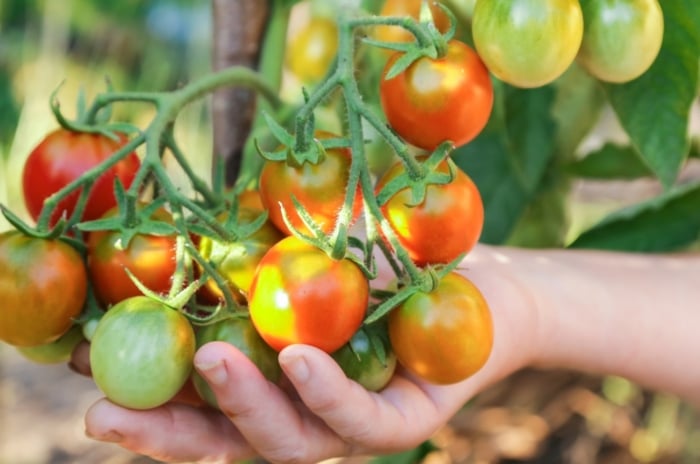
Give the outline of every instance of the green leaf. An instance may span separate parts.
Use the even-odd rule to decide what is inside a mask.
[[[555,96],[554,88],[550,86],[526,90],[503,85],[496,85],[496,101],[489,125],[474,141],[453,151],[452,158],[475,182],[481,193],[485,208],[485,222],[481,240],[486,243],[501,244],[508,238],[518,220],[535,194],[546,170],[555,153],[555,125],[551,112]]]
[[[651,176],[652,173],[647,165],[643,162],[635,149],[631,146],[623,146],[611,143],[608,143],[599,149],[590,153],[583,158],[572,163],[568,167],[568,171],[577,177],[593,179],[633,179]]]
[[[438,450],[436,446],[429,441],[425,441],[420,445],[413,449],[399,453],[374,458],[370,460],[370,464],[417,464],[423,461],[424,458],[431,452]]]
[[[661,4],[665,19],[663,44],[658,57],[650,69],[637,79],[623,85],[609,84],[604,85],[610,101],[621,123],[644,160],[666,188],[670,187],[676,179],[689,150],[688,135],[689,110],[696,96],[698,81],[698,59],[700,55],[700,3],[696,0],[664,0]]]
[[[681,249],[698,239],[700,230],[700,181],[673,188],[657,197],[639,204],[624,208],[609,215],[596,225],[582,234],[568,247],[643,252],[663,252]]]

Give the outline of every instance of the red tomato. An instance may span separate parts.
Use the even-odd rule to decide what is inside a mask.
[[[27,236],[17,231],[10,231],[0,234],[0,340],[12,345],[20,347],[44,345],[55,341],[71,328],[76,317],[81,313],[87,294],[87,277],[83,260],[79,253],[65,242],[58,240],[46,240]]]
[[[387,17],[389,16],[410,17],[419,21],[422,0],[387,0],[382,7],[379,15]],[[374,38],[381,41],[390,42],[411,42],[415,40],[414,35],[402,27],[398,26],[377,26],[373,32]],[[431,1],[429,7],[436,27],[440,32],[444,33],[448,31],[450,26],[450,20],[440,7],[439,2]]]
[[[427,150],[433,150],[442,142],[449,140],[457,147],[470,141],[480,133],[490,117],[494,97],[492,83],[487,68],[473,49],[461,42],[452,39],[449,43],[446,55],[437,59],[426,57],[418,59],[400,74],[390,79],[386,79],[387,73],[402,53],[395,53],[388,61],[383,71],[380,86],[380,101],[389,125],[408,143]]]
[[[447,263],[470,251],[476,244],[482,231],[484,220],[484,211],[480,193],[472,180],[448,158],[437,167],[438,172],[447,173],[450,165],[455,175],[451,183],[440,185],[429,185],[423,202],[416,206],[411,205],[411,189],[403,189],[390,198],[381,208],[384,215],[394,230],[402,246],[406,248],[411,258],[419,265],[434,263]],[[377,185],[378,192],[390,181],[405,171],[402,163],[397,163],[384,174]]]
[[[351,165],[351,153],[349,149],[337,148],[327,150],[324,157],[318,164],[304,163],[299,167],[283,161],[266,161],[262,169],[259,188],[263,204],[269,212],[269,217],[273,224],[288,235],[291,233],[284,222],[282,211],[283,207],[292,225],[302,232],[310,233],[295,210],[292,195],[298,200],[324,232],[329,233],[333,230],[339,212],[344,203],[347,182]],[[358,187],[354,204],[354,218],[358,215],[361,208],[360,191]],[[324,132],[316,132],[316,138],[330,138],[335,136]]]
[[[100,134],[74,132],[64,129],[59,129],[46,136],[30,154],[25,163],[22,176],[23,193],[27,209],[33,219],[38,219],[45,200],[90,169],[98,165],[104,161],[127,142],[126,135],[118,134],[119,142]],[[140,166],[140,161],[137,155],[132,152],[100,176],[92,186],[85,208],[82,220],[92,220],[98,218],[117,204],[114,194],[114,181],[117,177],[126,188],[130,186]],[[63,200],[56,209],[51,218],[51,224],[55,224],[64,212],[68,218],[73,212],[81,191],[77,190]]]
[[[493,343],[493,330],[491,314],[488,305],[480,291],[471,281],[457,273],[451,273],[442,278],[436,289],[429,293],[418,292],[410,297],[399,306],[391,311],[388,318],[390,340],[400,364],[413,373],[430,382],[440,384],[447,384],[464,380],[479,370],[489,358]]]
[[[127,269],[148,288],[157,293],[167,293],[170,289],[173,275],[176,270],[176,235],[169,236],[137,234],[132,238],[127,247],[121,246],[121,234],[117,231],[95,231],[90,233],[87,241],[88,253],[88,271],[97,298],[105,305],[113,305],[130,297],[142,295],[142,293],[131,280],[125,270]],[[171,222],[171,215],[164,209],[158,209],[151,217],[166,222]],[[105,218],[117,213],[116,208],[106,213]]]
[[[368,304],[369,292],[369,282],[359,267],[348,259],[334,260],[323,251],[294,236],[289,236],[272,247],[261,260],[252,284],[249,299],[250,318],[261,336],[273,349],[278,351],[291,344],[300,343],[312,345],[331,354],[350,340],[363,321]]]

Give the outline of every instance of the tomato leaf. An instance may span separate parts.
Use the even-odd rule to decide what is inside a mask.
[[[663,252],[677,250],[697,240],[700,235],[700,182],[676,187],[650,200],[616,211],[605,218],[599,223],[583,233],[571,244],[569,248],[581,248],[644,252]]]
[[[696,96],[698,81],[698,58],[700,54],[700,3],[696,0],[666,0],[660,3],[664,13],[664,39],[659,55],[650,69],[637,79],[623,85],[604,84],[611,103],[622,125],[630,137],[633,145],[640,153],[645,162],[667,189],[674,183],[689,149],[687,133],[690,107]]]
[[[633,179],[650,176],[652,173],[649,168],[641,159],[637,151],[631,146],[626,146],[609,143],[599,149],[586,155],[585,157],[572,163],[568,167],[568,172],[578,177],[594,179]]]

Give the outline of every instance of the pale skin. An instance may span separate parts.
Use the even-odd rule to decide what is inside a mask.
[[[693,368],[698,347],[697,330],[700,324],[700,285],[692,284],[700,274],[700,254],[672,255],[644,255],[568,250],[528,250],[480,245],[469,255],[459,270],[480,288],[492,309],[495,336],[492,356],[479,372],[463,382],[447,386],[433,386],[401,371],[381,393],[371,393],[346,378],[330,356],[312,347],[293,345],[280,352],[279,361],[293,388],[280,388],[266,381],[255,367],[232,346],[220,343],[207,344],[196,353],[195,366],[210,382],[224,413],[174,402],[150,411],[130,411],[101,399],[88,410],[85,421],[87,435],[166,462],[232,462],[258,456],[274,463],[314,463],[329,457],[387,453],[411,448],[428,438],[447,422],[468,399],[523,367],[563,368],[598,374],[617,374],[654,390],[672,393],[695,405],[700,404],[700,370]]]

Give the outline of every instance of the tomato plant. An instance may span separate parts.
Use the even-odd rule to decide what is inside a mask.
[[[491,72],[500,79],[515,86],[528,88],[541,86],[551,82],[562,74],[573,62],[581,44],[583,32],[583,17],[579,0],[478,0],[475,6],[472,25],[473,37],[477,51]]]
[[[74,325],[58,339],[50,343],[34,346],[23,346],[17,347],[17,351],[26,358],[34,362],[41,364],[52,364],[68,362],[70,359],[73,351],[77,345],[85,339],[81,325]]]
[[[579,63],[596,78],[607,82],[622,83],[635,79],[645,72],[652,64],[658,55],[663,40],[664,22],[662,10],[657,0],[581,0],[584,22],[583,41],[577,57]]]
[[[314,83],[319,81],[328,71],[337,51],[337,44],[338,40],[336,23],[328,17],[313,16],[291,40],[286,51],[286,62],[289,69],[300,81],[307,83]]]
[[[412,205],[412,196],[410,188],[405,188],[394,195],[381,207],[384,215],[394,230],[400,243],[408,252],[412,260],[421,265],[432,263],[447,263],[472,249],[478,241],[484,222],[484,209],[479,191],[471,179],[449,159],[438,164],[437,172],[448,173],[450,169],[454,172],[454,179],[446,184],[432,184],[427,187],[424,201],[417,205]],[[397,163],[380,178],[377,187],[377,192],[399,175],[406,172],[403,163]]]
[[[478,135],[487,123],[493,106],[493,88],[487,68],[471,47],[457,40],[453,40],[448,43],[446,55],[437,59],[426,57],[420,58],[397,76],[387,80],[387,73],[403,53],[398,52],[389,59],[384,69],[380,85],[380,99],[382,108],[391,127],[408,143],[427,150],[432,150],[448,139],[456,146],[464,145]]]
[[[361,327],[345,345],[331,355],[344,372],[347,377],[362,385],[365,389],[372,391],[379,391],[387,385],[393,376],[397,363],[396,356],[392,350],[385,324],[380,323]]]
[[[413,373],[430,382],[440,384],[454,383],[467,378],[479,370],[488,360],[493,344],[493,330],[491,314],[488,305],[480,291],[471,281],[459,274],[452,272],[442,278],[435,289],[428,293],[418,291],[389,313],[388,324],[390,340],[400,364]]]
[[[88,256],[88,271],[95,295],[105,305],[113,305],[127,298],[143,294],[124,270],[127,269],[148,288],[157,293],[167,293],[170,289],[173,275],[176,270],[176,235],[157,235],[137,233],[132,237],[127,246],[122,243],[122,233],[117,230],[100,230],[90,232],[87,240]],[[167,222],[173,222],[169,212],[162,208],[157,210],[151,215],[152,219]],[[114,217],[119,211],[115,208],[105,214],[105,218]]]
[[[118,141],[101,134],[76,132],[61,128],[47,135],[31,152],[25,162],[22,175],[22,188],[27,209],[33,219],[38,219],[46,199],[88,171],[107,159],[127,142],[125,134],[117,134]],[[140,161],[136,153],[130,153],[112,167],[99,176],[92,186],[83,214],[82,219],[86,220],[97,219],[117,204],[114,194],[114,182],[116,178],[128,189],[140,165]],[[51,217],[51,224],[55,223],[64,213],[68,218],[73,212],[81,191],[76,190],[61,201]]]
[[[255,329],[248,317],[231,317],[199,328],[196,333],[196,344],[197,350],[209,342],[222,341],[234,346],[249,358],[260,370],[265,377],[272,382],[277,382],[281,375],[281,369],[277,360],[277,352],[267,345]],[[193,371],[193,383],[199,395],[211,406],[218,407],[216,398],[208,384],[200,374]]]
[[[380,16],[385,16],[410,17],[416,20],[420,20],[420,15],[422,0],[386,0],[379,13]],[[377,40],[388,42],[410,42],[415,40],[414,36],[407,30],[399,26],[387,26],[383,25],[376,27],[373,31],[373,37]],[[441,8],[438,1],[428,1],[429,9],[436,27],[442,33],[446,32],[450,26],[450,21],[448,17]]]
[[[143,296],[137,296],[122,301],[108,310],[98,324],[90,346],[90,363],[94,381],[108,399],[124,407],[135,409],[147,409],[159,406],[170,400],[183,386],[190,376],[195,349],[195,336],[191,325],[183,314],[159,301]]]
[[[232,242],[227,242],[207,237],[200,237],[198,246],[200,254],[214,265],[217,271],[230,285],[232,289],[244,297],[248,295],[255,271],[259,261],[268,250],[285,236],[269,221],[265,221],[261,227],[251,235]],[[247,225],[254,221],[262,212],[244,208],[238,211],[238,224],[242,226]],[[223,299],[223,294],[214,280],[210,278],[205,286],[212,299],[219,300]],[[228,213],[219,218],[224,222]]]
[[[282,207],[293,226],[303,232],[309,232],[295,209],[292,196],[303,206],[324,232],[329,233],[334,229],[338,214],[344,203],[347,182],[351,165],[351,151],[345,148],[333,148],[327,150],[318,164],[307,162],[298,165],[292,161],[266,161],[261,171],[259,188],[262,201],[273,224],[289,236],[290,232],[283,220]],[[361,206],[359,188],[354,203],[354,216],[358,216]],[[319,139],[335,137],[327,132],[317,132],[315,136]]]
[[[322,250],[294,236],[289,236],[277,243],[263,256],[253,280],[249,297],[249,309],[252,322],[264,340],[277,352],[289,344],[300,343],[312,345],[329,353],[338,349],[350,339],[360,326],[367,308],[369,295],[369,282],[358,265],[347,259],[334,260]]]
[[[53,342],[70,329],[75,318],[81,313],[87,294],[87,275],[82,257],[74,248],[62,241],[31,237],[17,231],[8,231],[0,234],[0,340],[15,346],[36,346]]]

